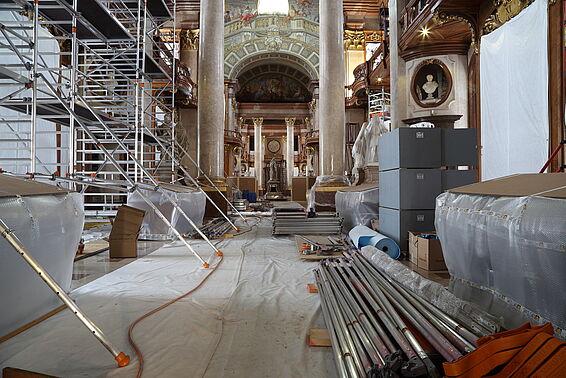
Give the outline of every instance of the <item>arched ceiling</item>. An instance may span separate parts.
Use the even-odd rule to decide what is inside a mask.
[[[238,76],[238,80],[240,89],[236,96],[237,101],[242,102],[288,102],[299,103],[310,102],[313,97],[308,88],[311,81],[310,77],[300,70],[291,66],[279,63],[269,63],[251,67],[244,71]]]

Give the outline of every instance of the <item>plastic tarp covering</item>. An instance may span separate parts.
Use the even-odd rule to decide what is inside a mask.
[[[271,221],[265,218],[257,229],[230,239],[224,239],[219,246],[224,254],[223,261],[202,286],[186,298],[142,321],[134,331],[134,337],[144,355],[144,377],[338,377],[331,348],[311,348],[305,342],[310,328],[325,328],[318,295],[308,293],[306,285],[313,282],[313,263],[299,259],[294,240],[290,237],[271,238]],[[62,377],[135,377],[138,364],[127,341],[127,331],[130,324],[145,313],[173,298],[180,296],[197,286],[208,272],[185,248],[174,242],[156,251],[73,291],[71,296],[119,349],[133,357],[130,366],[117,369],[112,357],[67,310],[0,345],[0,368],[12,366]],[[203,257],[211,250],[202,240],[190,241]],[[218,261],[215,257],[210,266],[215,266]],[[242,231],[249,229],[239,222]]]
[[[532,173],[540,170],[548,158],[549,121],[548,108],[548,17],[546,0],[536,0],[528,8],[496,30],[482,38],[480,59],[481,81],[481,103],[482,179],[487,180],[519,173]],[[522,65],[518,62],[529,62]]]
[[[53,278],[65,291],[69,291],[72,275],[73,262],[81,236],[84,222],[84,216],[82,196],[77,192],[58,195],[43,195],[0,198],[0,218],[13,230],[30,254]],[[0,288],[0,337],[42,316],[63,304],[49,287],[42,281],[36,273],[4,238],[0,238]]]
[[[441,241],[446,264],[452,277],[451,286],[459,286],[458,295],[481,304],[486,311],[505,318],[507,328],[513,328],[526,318],[536,323],[548,320],[561,329],[566,329],[566,305],[564,301],[566,290],[566,281],[563,276],[566,271],[566,200],[534,196],[514,197],[444,193],[437,198],[436,213],[436,229]],[[514,307],[515,316],[508,316],[504,307]],[[483,293],[481,301],[474,299],[478,291]],[[504,306],[498,301],[510,305]]]
[[[350,186],[351,184],[350,180],[344,176],[326,175],[328,176],[318,176],[315,182],[311,188],[308,193],[307,204],[308,205],[307,209],[313,209],[317,206],[322,206],[335,207],[335,196],[332,200],[328,197],[323,195],[317,197],[317,188],[322,187],[330,187],[334,186],[338,188],[343,187]]]
[[[499,331],[500,327],[499,319],[496,319],[476,306],[457,297],[441,285],[425,278],[407,267],[400,262],[392,259],[385,253],[372,246],[366,246],[361,249],[362,254],[379,270],[390,277],[403,287],[413,292],[428,301],[447,314],[458,320],[464,325],[482,335],[494,333]]]
[[[358,225],[371,226],[371,220],[379,218],[379,188],[374,187],[366,190],[354,191],[338,191],[335,198],[336,206],[336,210],[344,220],[343,225],[344,229],[346,232]]]
[[[146,211],[141,228],[139,238],[147,240],[168,240],[176,238],[172,230],[166,225],[152,208],[135,192],[128,195],[127,205]],[[206,198],[203,192],[199,191],[185,191],[181,192],[164,189],[178,204],[181,208],[197,226],[202,225],[205,211],[206,202]],[[186,219],[160,192],[145,190],[141,192],[152,201],[178,231],[182,234],[187,234],[193,232],[193,228]]]

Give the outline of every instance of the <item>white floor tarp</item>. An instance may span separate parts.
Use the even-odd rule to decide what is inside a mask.
[[[135,339],[143,352],[145,364],[143,377],[336,377],[334,360],[330,348],[308,348],[306,340],[309,327],[324,327],[317,294],[309,294],[305,286],[313,281],[312,270],[316,264],[300,260],[291,238],[272,238],[270,220],[263,219],[260,227],[242,236],[223,241],[220,248],[224,253],[224,261],[203,286],[193,294],[142,322],[135,330]],[[162,248],[74,291],[72,296],[86,313],[94,320],[117,346],[133,357],[133,352],[127,342],[127,330],[130,323],[148,311],[188,291],[199,283],[206,273],[184,247],[173,244]],[[128,367],[117,369],[111,356],[69,312],[65,311],[0,345],[0,368],[11,366],[63,377],[89,376],[134,377],[137,370],[137,360],[133,360]],[[196,249],[205,256],[209,250],[200,240]]]

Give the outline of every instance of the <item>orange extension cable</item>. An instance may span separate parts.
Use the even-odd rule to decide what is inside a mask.
[[[182,295],[169,301],[162,305],[148,312],[137,319],[130,325],[128,332],[128,341],[134,351],[139,362],[138,367],[137,378],[141,377],[143,373],[144,364],[142,351],[134,341],[133,334],[135,327],[145,319],[151,316],[173,304],[185,298],[200,288],[215,271],[223,261],[223,257],[220,255],[220,260],[209,272],[198,285]],[[261,222],[261,218],[257,217],[260,219],[247,230],[236,235],[236,237],[243,235],[249,232]],[[219,241],[216,245],[221,243]]]

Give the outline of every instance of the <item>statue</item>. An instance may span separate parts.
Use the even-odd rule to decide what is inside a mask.
[[[426,100],[434,100],[435,98],[433,94],[438,88],[439,84],[435,81],[434,80],[434,75],[430,74],[426,76],[427,82],[426,81],[424,85],[423,83],[422,89],[427,93],[427,97]]]
[[[276,158],[272,158],[269,164],[269,181],[277,181],[277,163],[275,159]]]
[[[241,162],[242,160],[241,153],[239,153],[235,155],[235,170],[236,176],[241,176],[242,166]]]

